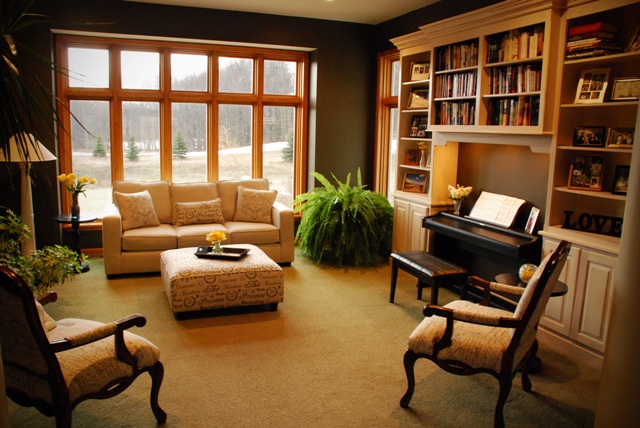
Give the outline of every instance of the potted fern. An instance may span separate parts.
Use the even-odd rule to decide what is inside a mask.
[[[42,296],[51,288],[72,278],[74,274],[81,272],[81,267],[76,252],[63,245],[47,246],[34,252],[26,257],[21,255],[20,244],[23,239],[29,239],[30,231],[21,218],[8,209],[5,215],[0,216],[0,265],[8,266],[24,278],[36,297]]]
[[[349,173],[345,182],[341,182],[334,176],[337,186],[330,183],[328,179],[318,172],[314,172],[313,176],[323,185],[298,196],[294,201],[294,211],[302,214],[301,221],[296,233],[296,238],[302,252],[317,263],[323,262],[332,264],[357,266],[366,265],[375,265],[388,257],[391,247],[393,223],[393,210],[389,202],[383,194],[367,190],[362,183],[360,168],[357,170],[357,185],[351,186],[351,174]]]

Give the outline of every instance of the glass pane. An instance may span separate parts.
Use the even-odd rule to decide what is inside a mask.
[[[247,105],[219,105],[219,131],[218,135],[219,143],[219,180],[232,179],[251,178],[251,154],[252,132],[252,107]]]
[[[123,89],[140,89],[155,90],[159,89],[159,61],[160,57],[159,53],[155,52],[123,51],[121,54],[121,77]]]
[[[399,94],[399,78],[400,62],[401,61],[397,60],[392,62],[391,89],[391,96],[398,96]]]
[[[82,126],[75,120],[71,120],[72,158],[73,172],[81,176],[88,175],[97,179],[97,183],[86,187],[85,197],[80,197],[81,212],[102,216],[104,206],[112,200],[111,193],[110,119],[109,101],[83,101],[71,100],[70,109],[74,117],[78,119]],[[61,171],[61,173],[68,173],[72,171]]]
[[[398,108],[390,108],[390,135],[388,136],[389,140],[389,165],[387,189],[388,194],[388,198],[392,204],[393,202],[393,194],[395,193],[397,180],[397,171],[398,159],[397,155],[398,151]]]
[[[205,55],[179,54],[171,54],[171,64],[172,90],[199,91],[207,91],[207,81],[208,57]]]
[[[123,132],[124,178],[128,180],[155,181],[160,179],[159,133],[159,103],[151,102],[122,102]]]
[[[73,48],[68,48],[69,74],[69,87],[99,88],[105,88],[109,86],[109,51],[105,49]]]
[[[172,108],[172,151],[173,155],[172,182],[198,182],[207,181],[207,108],[207,104],[181,103],[173,103]]]
[[[263,129],[263,177],[270,181],[270,188],[278,190],[277,200],[288,206],[293,201],[294,153],[295,107],[278,107],[272,106],[264,108]]]
[[[229,93],[253,93],[253,59],[243,58],[219,57],[219,91]]]
[[[295,95],[296,71],[296,62],[292,61],[285,61],[265,60],[264,63],[265,68],[264,79],[264,93],[268,94],[289,95]]]

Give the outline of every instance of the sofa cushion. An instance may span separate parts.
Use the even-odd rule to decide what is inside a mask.
[[[236,210],[237,192],[238,186],[242,185],[242,187],[259,190],[269,190],[269,182],[265,179],[257,178],[259,179],[231,180],[224,180],[217,183],[218,194],[222,201],[223,213],[225,220],[229,221],[233,221]]]
[[[220,231],[225,232],[229,237],[230,235],[228,229],[221,224],[191,224],[193,225],[177,226],[174,227],[176,232],[178,248],[194,247],[206,245],[211,245],[211,243],[206,240],[206,235],[212,231]],[[222,244],[230,243],[228,238]]]
[[[222,207],[220,198],[208,201],[192,202],[179,202],[175,204],[176,210],[175,225],[180,226],[194,224],[200,224],[204,223],[208,224],[215,223],[224,223],[224,218],[222,214]]]
[[[242,186],[238,186],[238,193],[236,210],[233,221],[244,221],[262,223],[271,223],[271,213],[273,204],[276,200],[277,194],[277,190],[257,190],[246,188]]]
[[[145,190],[137,193],[126,193],[114,192],[114,197],[122,218],[122,222],[123,230],[128,230],[143,227],[148,227],[160,225],[149,191]]]
[[[122,251],[153,251],[171,249],[177,248],[177,242],[176,233],[173,226],[169,224],[163,224],[154,227],[140,228],[134,229],[123,232],[122,241]]]
[[[172,210],[172,223],[177,225],[176,216],[176,204],[186,202],[197,202],[214,200],[218,198],[217,184],[214,182],[195,182],[193,183],[175,183],[170,185],[170,190]]]
[[[253,244],[258,245],[276,243],[280,243],[280,229],[273,225],[268,223],[234,222],[226,222],[225,226],[229,231],[229,237],[225,243],[230,244]]]
[[[171,216],[172,210],[169,186],[168,181],[160,181],[150,182],[134,181],[121,180],[113,182],[113,191],[123,193],[133,193],[148,190],[151,196],[156,212],[158,218],[161,223],[171,223],[172,218]],[[210,199],[214,198],[206,198]]]

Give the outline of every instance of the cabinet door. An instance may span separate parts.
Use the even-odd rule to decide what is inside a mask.
[[[393,243],[392,247],[393,251],[405,251],[409,249],[408,235],[408,230],[410,229],[409,214],[409,203],[398,198],[394,198],[394,214],[393,237]]]
[[[418,204],[410,204],[410,221],[411,223],[409,240],[410,244],[410,250],[427,250],[427,231],[422,226],[422,220],[424,216],[428,214],[428,209],[426,206]]]
[[[611,256],[583,249],[580,256],[580,261],[578,283],[572,327],[571,337],[581,343],[601,352],[605,350],[606,337],[610,316],[612,296],[614,284],[614,269],[617,258]]]
[[[548,302],[541,320],[540,324],[556,332],[569,336],[571,332],[571,326],[573,307],[575,299],[579,260],[581,250],[574,246],[571,249],[564,267],[560,275],[559,280],[567,285],[568,291],[564,296],[552,296]],[[559,243],[559,241],[545,239],[543,245],[543,258],[554,251]]]

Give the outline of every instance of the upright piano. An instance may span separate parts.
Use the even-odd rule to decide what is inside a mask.
[[[432,216],[423,217],[422,226],[434,232],[431,249],[435,255],[446,260],[464,267],[469,271],[471,275],[476,275],[488,280],[494,280],[497,275],[505,273],[516,273],[521,265],[525,263],[539,264],[541,257],[541,239],[536,235],[530,235],[519,229],[496,226],[478,221],[474,219],[446,212],[442,212]]]

